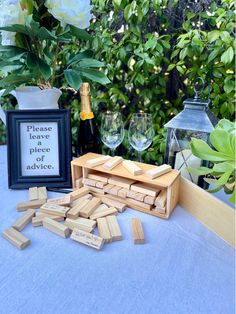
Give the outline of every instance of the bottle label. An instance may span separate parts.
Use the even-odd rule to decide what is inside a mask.
[[[83,111],[81,112],[80,113],[80,119],[82,120],[93,119],[94,117],[94,113],[92,112],[87,113]]]

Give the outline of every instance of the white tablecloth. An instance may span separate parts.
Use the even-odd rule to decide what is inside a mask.
[[[14,313],[21,314],[79,313],[114,314],[135,313],[208,314],[234,314],[234,250],[228,245],[187,213],[183,208],[177,207],[168,221],[128,209],[123,214],[119,214],[118,218],[123,235],[123,240],[104,245],[103,251],[97,251],[68,239],[63,239],[41,227],[34,228],[30,224],[22,231],[33,243],[23,251],[18,250],[0,236],[0,314]],[[1,202],[0,219],[0,232],[10,226],[21,214],[16,211],[16,204],[21,201],[27,200],[28,194],[27,190],[8,190],[7,178],[6,146],[1,146],[0,151],[0,174],[1,178],[0,189]],[[130,224],[131,217],[139,217],[142,221],[144,229],[146,243],[142,245],[133,245]],[[49,193],[49,196],[55,196],[57,193]]]

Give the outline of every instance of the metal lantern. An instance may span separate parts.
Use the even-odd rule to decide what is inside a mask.
[[[171,165],[173,169],[178,169],[181,173],[181,175],[202,187],[206,188],[207,186],[202,176],[198,176],[193,174],[188,171],[188,167],[208,166],[209,162],[201,160],[193,155],[191,154],[190,145],[191,138],[196,138],[201,139],[208,143],[209,139],[209,135],[213,130],[218,120],[212,113],[209,108],[210,100],[204,100],[200,99],[201,90],[199,90],[199,84],[194,86],[195,96],[193,99],[187,99],[183,102],[184,106],[184,110],[177,115],[166,124],[167,132],[166,150],[165,157],[165,162]],[[200,79],[204,87],[204,81],[200,78]]]

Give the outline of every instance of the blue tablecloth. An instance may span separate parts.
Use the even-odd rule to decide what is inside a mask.
[[[234,290],[234,249],[228,245],[187,213],[184,209],[177,207],[168,221],[164,220],[129,209],[117,216],[119,221],[123,235],[123,240],[105,245],[101,252],[79,244],[69,239],[63,239],[41,227],[34,228],[30,224],[22,231],[33,243],[23,251],[19,251],[1,237],[0,242],[0,314],[6,314],[15,313],[19,314],[82,313],[110,314],[139,313],[216,314],[233,314],[235,309]],[[1,177],[0,190],[1,201],[0,222],[0,233],[12,224],[21,214],[16,211],[16,204],[28,198],[28,190],[15,191],[7,188],[6,146],[1,146],[0,151],[0,173]],[[139,217],[142,221],[144,229],[146,243],[142,245],[133,245],[130,224],[131,217]],[[58,194],[49,193],[50,197]]]

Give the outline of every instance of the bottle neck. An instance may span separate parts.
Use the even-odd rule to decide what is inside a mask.
[[[94,115],[91,108],[91,103],[90,88],[88,83],[83,83],[80,89],[81,105],[81,109],[80,116],[81,120],[85,120],[94,118]]]
[[[91,105],[91,96],[89,95],[85,95],[82,94],[80,95],[81,99],[81,112],[85,112],[88,113],[92,112]]]

